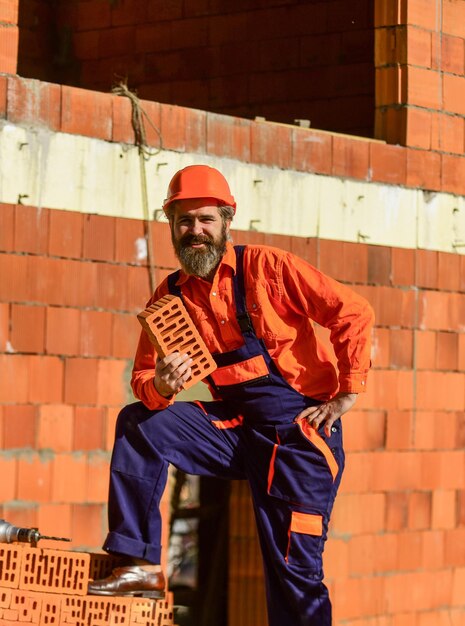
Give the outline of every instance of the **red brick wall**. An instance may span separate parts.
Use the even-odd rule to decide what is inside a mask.
[[[369,377],[367,394],[359,397],[355,409],[344,418],[344,434],[347,457],[346,469],[330,526],[330,535],[325,554],[326,575],[334,606],[334,624],[348,626],[383,624],[391,626],[451,623],[463,625],[465,618],[465,371],[465,336],[462,330],[465,317],[465,256],[439,252],[280,237],[274,240],[280,247],[292,249],[330,275],[350,285],[369,300],[374,307],[376,316],[372,370]],[[252,511],[242,512],[249,500],[246,486],[238,484],[233,487],[233,511],[231,515],[231,626],[253,626],[266,623],[260,560],[252,522]],[[258,602],[247,597],[247,589],[253,589]]]
[[[17,57],[19,32],[18,25],[18,0],[0,0],[0,72],[15,73],[17,68]]]
[[[376,136],[387,141],[450,154],[446,159],[452,163],[457,160],[454,155],[463,155],[465,147],[465,3],[459,0],[446,0],[439,2],[420,0],[400,0],[393,2],[378,0],[375,5],[376,122],[375,127]]]
[[[142,3],[137,0],[77,0],[49,5],[33,0],[21,0],[17,31],[18,0],[4,0],[0,5],[0,71],[16,72],[19,33],[19,74],[66,84],[109,90],[116,77],[127,77],[145,98],[247,117],[264,116],[270,119],[292,123],[296,119],[311,119],[312,127],[368,136],[375,134],[377,138],[418,149],[411,157],[414,170],[436,168],[438,152],[443,154],[445,177],[453,187],[464,175],[465,129],[465,60],[465,18],[462,0],[431,2],[423,0],[368,0],[352,4],[338,0],[301,3],[285,0],[266,7],[258,0],[236,5],[187,1]],[[375,73],[372,59],[373,40]],[[421,150],[432,151],[427,157]]]
[[[343,0],[306,1],[286,0],[270,3],[253,0],[239,3],[180,0],[173,2],[126,0],[80,0],[54,5],[45,4],[36,0],[20,0],[20,37],[18,71],[23,76],[105,91],[110,90],[117,76],[128,78],[129,83],[143,98],[250,118],[261,116],[271,120],[292,123],[297,119],[310,119],[312,127],[372,137],[374,124],[373,1],[369,0],[348,3]]]
[[[132,359],[140,328],[135,315],[145,304],[150,294],[148,271],[136,258],[136,239],[143,236],[143,224],[136,220],[106,218],[72,212],[2,204],[0,210],[0,435],[2,477],[0,489],[1,516],[13,522],[40,527],[45,533],[72,537],[74,546],[100,547],[106,528],[104,510],[108,485],[108,453],[112,448],[114,423],[118,410],[133,397],[128,386]],[[166,239],[166,225],[154,224],[154,240]],[[165,255],[164,264],[175,263]]]
[[[391,145],[381,142],[334,135],[316,130],[296,128],[263,122],[256,122],[203,111],[146,101],[140,103],[161,135],[147,123],[147,142],[151,146],[238,159],[243,161],[344,177],[461,194],[465,194],[465,156],[444,154],[435,151]],[[128,99],[118,96],[9,76],[0,76],[0,117],[19,124],[40,123],[53,130],[119,142],[133,143],[134,134],[131,124],[131,107]]]
[[[59,52],[61,44],[56,27],[55,10],[54,4],[37,0],[22,0],[19,4],[18,21],[19,33],[18,62],[18,70],[20,74],[27,58],[28,75],[37,79],[58,82],[58,72]]]

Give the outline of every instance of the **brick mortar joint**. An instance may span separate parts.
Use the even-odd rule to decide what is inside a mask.
[[[465,75],[460,73],[444,70],[442,67],[438,68],[412,63],[394,61],[390,61],[382,64],[375,65],[375,69],[379,70],[384,69],[392,69],[407,70],[410,68],[424,70],[435,74],[442,77],[447,76],[445,77],[451,76],[461,78],[465,78]],[[403,106],[418,106],[420,105],[411,104],[407,103]]]

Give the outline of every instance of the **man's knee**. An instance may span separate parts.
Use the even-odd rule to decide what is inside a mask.
[[[136,402],[125,406],[118,415],[116,423],[116,437],[120,437],[126,434],[136,431],[141,421],[157,412],[156,411],[150,410],[145,407],[142,402]]]

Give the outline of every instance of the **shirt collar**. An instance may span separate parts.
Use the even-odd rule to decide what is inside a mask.
[[[226,251],[224,255],[221,260],[216,273],[218,274],[223,266],[228,266],[232,268],[233,274],[236,272],[236,256],[234,248],[231,242],[226,242]],[[198,277],[192,275],[186,274],[181,268],[179,277],[176,283],[176,285],[180,286],[187,282],[190,279],[203,280]]]

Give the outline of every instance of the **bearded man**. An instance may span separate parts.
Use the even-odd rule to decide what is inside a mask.
[[[217,169],[197,164],[177,172],[170,183],[164,209],[170,224],[172,240],[181,268],[159,285],[148,305],[169,293],[181,297],[218,367],[207,379],[213,402],[175,402],[175,397],[191,375],[191,358],[175,352],[158,360],[146,334],[142,331],[133,367],[132,388],[140,402],[125,407],[118,418],[111,468],[109,504],[109,532],[103,549],[128,557],[128,565],[115,569],[110,577],[90,584],[88,593],[100,595],[135,595],[162,597],[165,584],[160,566],[161,526],[159,503],[165,487],[169,463],[190,474],[249,480],[264,565],[269,626],[331,626],[331,604],[323,581],[322,554],[332,508],[344,466],[341,416],[353,407],[357,394],[364,391],[370,362],[370,340],[373,312],[367,301],[292,254],[265,245],[233,246],[228,237],[236,206],[227,181]],[[314,335],[314,322],[329,329],[338,365],[337,371]]]

